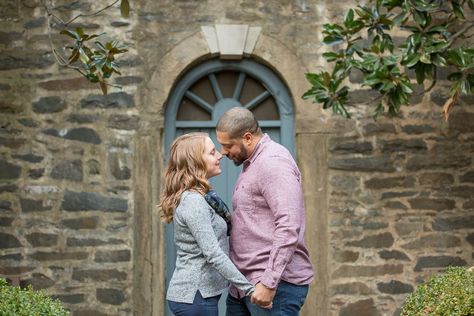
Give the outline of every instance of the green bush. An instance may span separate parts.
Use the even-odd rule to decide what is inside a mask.
[[[34,291],[31,285],[26,289],[22,289],[19,287],[9,286],[5,279],[0,278],[0,316],[66,316],[70,313],[64,309],[59,300],[54,300],[46,295],[41,291]]]
[[[421,285],[411,294],[408,296],[402,309],[402,316],[424,316],[428,315],[433,316],[474,316],[474,271],[471,269],[470,271],[463,267],[448,267],[445,273],[431,277],[427,284]]]

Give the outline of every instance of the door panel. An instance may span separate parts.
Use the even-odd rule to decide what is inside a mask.
[[[197,66],[182,76],[179,83],[174,87],[170,95],[166,109],[165,128],[165,149],[168,156],[170,144],[177,137],[183,134],[198,131],[208,133],[219,151],[220,147],[216,138],[215,127],[220,116],[231,107],[238,106],[246,107],[254,113],[264,133],[268,133],[271,138],[288,148],[290,152],[294,155],[293,114],[292,101],[289,93],[282,81],[268,68],[251,60],[245,59],[239,62],[231,61],[211,60]],[[213,188],[231,209],[233,187],[242,168],[234,165],[232,161],[224,157],[221,162],[222,174],[209,180]],[[166,260],[166,286],[167,288],[175,266],[176,250],[173,240],[173,224],[166,225],[165,232]],[[225,294],[219,303],[219,315],[225,315]],[[167,315],[173,314],[167,308]]]

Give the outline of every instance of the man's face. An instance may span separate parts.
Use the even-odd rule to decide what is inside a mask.
[[[217,131],[217,139],[221,146],[221,154],[232,160],[236,166],[241,165],[248,157],[248,151],[243,142],[243,138],[235,138],[233,139],[229,137],[228,133],[222,132]]]

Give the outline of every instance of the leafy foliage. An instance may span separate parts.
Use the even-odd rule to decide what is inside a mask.
[[[423,316],[427,315],[438,316],[469,316],[474,315],[474,271],[470,271],[463,267],[449,267],[444,274],[431,277],[427,284],[419,286],[413,293],[408,296],[402,309],[401,316]]]
[[[121,54],[128,50],[116,40],[104,42],[98,40],[106,33],[96,34],[86,34],[82,28],[70,29],[69,26],[72,22],[81,17],[92,16],[96,16],[113,6],[120,1],[120,10],[122,17],[128,17],[130,9],[129,0],[113,0],[115,1],[98,11],[90,14],[80,14],[66,22],[53,13],[52,9],[43,2],[49,17],[55,18],[65,28],[59,32],[71,38],[74,41],[66,47],[72,51],[67,59],[63,57],[53,48],[53,52],[60,65],[73,69],[79,72],[90,82],[99,84],[103,94],[107,94],[107,80],[115,73],[120,75],[119,67],[115,61],[116,55]],[[95,47],[89,45],[89,41],[94,40]]]
[[[474,0],[371,0],[369,5],[360,6],[347,12],[342,23],[327,24],[323,26],[324,43],[330,45],[340,44],[337,51],[323,53],[326,62],[334,64],[332,71],[322,71],[318,73],[307,73],[306,77],[312,87],[303,95],[303,99],[309,99],[316,103],[322,103],[324,109],[332,108],[335,113],[350,117],[347,107],[351,103],[348,97],[349,87],[344,84],[352,71],[357,70],[363,74],[363,81],[362,85],[379,92],[379,97],[371,101],[376,104],[374,116],[386,111],[392,116],[398,113],[401,106],[409,104],[409,97],[414,93],[413,84],[408,75],[409,70],[416,74],[416,82],[421,85],[427,80],[433,80],[429,91],[435,84],[438,67],[448,67],[453,71],[448,78],[451,82],[450,97],[446,102],[443,110],[446,116],[461,94],[474,93],[474,47],[454,47],[456,40],[468,38],[468,30],[474,29],[474,21],[465,20],[465,10],[474,10]],[[396,44],[391,35],[397,30],[407,33],[404,43]]]
[[[22,289],[18,287],[9,286],[5,279],[0,278],[0,315],[30,316],[31,315],[54,316],[66,316],[70,314],[63,308],[59,300],[54,300],[46,295],[41,291],[34,291],[30,285],[27,289]]]
[[[128,50],[120,46],[117,41],[107,42],[104,44],[99,41],[95,41],[97,50],[87,46],[87,41],[99,37],[99,35],[95,34],[90,35],[85,33],[82,28],[77,28],[75,32],[67,29],[61,31],[60,33],[68,36],[74,39],[74,44],[67,47],[72,50],[72,51],[68,59],[68,64],[71,65],[79,61],[82,65],[84,72],[81,72],[90,82],[99,83],[103,93],[107,95],[107,88],[106,79],[110,78],[113,73],[121,74],[118,66],[115,61],[115,55],[123,53]]]

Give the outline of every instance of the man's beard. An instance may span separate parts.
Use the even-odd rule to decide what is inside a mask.
[[[246,149],[242,143],[240,146],[240,152],[236,157],[232,158],[231,158],[234,163],[236,166],[240,166],[248,157],[248,153]]]

